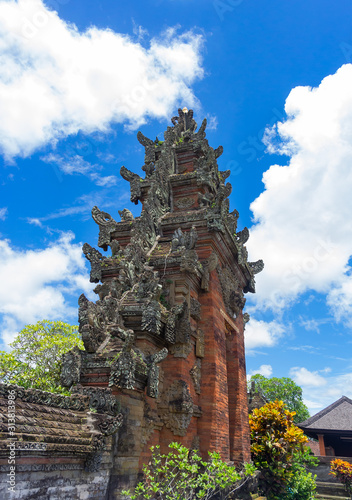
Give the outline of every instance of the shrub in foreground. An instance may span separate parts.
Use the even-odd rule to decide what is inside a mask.
[[[135,488],[134,492],[124,491],[123,495],[133,500],[149,500],[153,499],[164,500],[188,500],[199,499],[208,500],[215,497],[219,492],[225,492],[224,500],[230,496],[236,489],[240,488],[243,484],[255,471],[255,467],[250,464],[245,464],[243,473],[237,472],[235,468],[222,461],[218,453],[209,452],[209,461],[203,461],[196,451],[192,451],[180,444],[175,442],[168,445],[171,451],[167,454],[161,454],[159,446],[151,447],[152,455],[150,463],[143,467],[144,478]]]
[[[290,500],[309,500],[314,495],[312,479],[315,480],[307,472],[305,466],[313,463],[306,464],[309,452],[302,447],[308,440],[301,429],[294,425],[294,412],[288,411],[282,400],[268,403],[259,409],[255,409],[250,416],[251,440],[251,448],[253,463],[260,470],[259,485],[260,491],[270,500],[284,500],[288,494]],[[292,496],[295,489],[307,489],[310,483],[312,487],[311,494],[309,493],[304,496]]]
[[[345,487],[347,493],[352,496],[352,464],[346,461],[340,459],[336,459],[331,462],[331,469],[330,474],[334,475]]]

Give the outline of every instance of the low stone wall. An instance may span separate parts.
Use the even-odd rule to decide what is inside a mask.
[[[7,482],[8,478],[5,471],[1,469],[0,482],[0,499],[5,500],[102,500],[107,498],[107,491],[109,484],[110,468],[104,468],[103,464],[101,468],[98,472],[92,473],[86,473],[83,469],[83,465],[77,464],[51,464],[46,465],[19,465],[16,467],[15,486],[14,494],[8,490],[9,486]],[[5,469],[5,465],[0,468]]]

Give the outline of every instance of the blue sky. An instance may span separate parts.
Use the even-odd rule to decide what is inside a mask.
[[[127,207],[137,216],[141,210],[129,202],[129,185],[118,176],[121,165],[138,172],[143,164],[143,150],[135,138],[138,128],[149,137],[160,137],[179,106],[193,108],[197,122],[208,119],[207,137],[211,145],[225,147],[218,164],[222,170],[231,168],[231,207],[240,210],[239,228],[249,227],[252,235],[247,244],[251,261],[263,258],[266,268],[257,278],[257,295],[247,296],[246,310],[252,315],[246,333],[248,373],[291,377],[304,389],[304,397],[312,414],[343,395],[352,397],[352,281],[351,276],[352,234],[351,230],[352,196],[352,2],[348,1],[307,0],[294,2],[247,0],[147,0],[134,2],[66,0],[0,0],[0,137],[1,169],[0,229],[0,319],[3,349],[23,325],[45,318],[77,322],[77,298],[83,291],[93,298],[81,246],[85,242],[96,245],[98,230],[89,213],[94,204],[118,218],[117,210]]]

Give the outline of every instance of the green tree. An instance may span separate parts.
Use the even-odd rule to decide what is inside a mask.
[[[132,500],[149,500],[157,498],[161,500],[193,500],[198,499],[208,500],[215,497],[221,492],[224,500],[240,487],[255,471],[255,467],[251,464],[245,464],[243,473],[239,474],[234,467],[222,461],[219,454],[214,452],[209,452],[209,461],[203,461],[196,451],[192,451],[177,442],[173,442],[169,446],[171,451],[167,454],[160,454],[159,446],[151,446],[152,456],[149,464],[143,466],[144,480],[137,484],[134,492],[126,491],[121,493]]]
[[[13,348],[11,352],[0,351],[0,379],[2,383],[14,384],[28,388],[32,388],[65,394],[69,393],[66,389],[60,386],[60,376],[62,359],[62,355],[77,345],[80,349],[84,349],[83,343],[79,335],[77,326],[70,325],[61,321],[50,321],[45,320],[37,322],[35,325],[27,325],[20,331],[15,339],[9,346]]]
[[[309,450],[303,446],[308,440],[301,429],[294,425],[294,412],[290,412],[282,401],[268,402],[261,409],[255,409],[249,417],[251,433],[251,450],[253,462],[260,472],[259,483],[260,491],[270,500],[311,500],[314,496],[315,482],[313,477],[307,472],[306,467],[315,464],[314,458],[310,458]]]
[[[299,423],[309,418],[310,416],[307,406],[303,403],[302,394],[302,390],[292,379],[284,377],[280,378],[273,377],[271,378],[267,378],[260,374],[256,374],[250,378],[249,384],[255,381],[255,390],[261,393],[268,402],[272,402],[276,400],[283,401],[286,405],[288,410],[296,413],[294,417],[294,422]]]

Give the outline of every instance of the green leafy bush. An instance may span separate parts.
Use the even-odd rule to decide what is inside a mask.
[[[297,469],[297,478],[301,477],[303,483],[303,472],[299,467],[303,468],[308,459],[308,452],[303,446],[308,440],[301,429],[293,423],[294,413],[287,410],[286,405],[281,401],[269,402],[260,409],[255,409],[250,416],[251,440],[251,451],[254,464],[260,471],[259,484],[260,491],[270,500],[283,500],[290,484],[292,490],[299,481],[295,479]]]
[[[307,471],[308,467],[312,467],[317,466],[319,462],[318,458],[313,456],[306,446],[303,451],[295,454],[294,453],[292,469],[293,474],[291,478],[287,483],[286,492],[282,500],[315,500],[316,482],[316,476]]]
[[[255,471],[255,467],[250,464],[245,464],[244,471],[241,475],[235,468],[222,461],[218,453],[209,452],[210,461],[203,461],[197,453],[178,443],[174,442],[169,445],[171,451],[167,454],[161,454],[159,446],[151,447],[152,455],[150,463],[143,466],[144,480],[137,485],[133,493],[124,490],[123,495],[133,500],[150,500],[156,498],[160,500],[189,500],[198,499],[209,500],[221,491],[226,493],[223,498],[227,498],[247,480]]]

